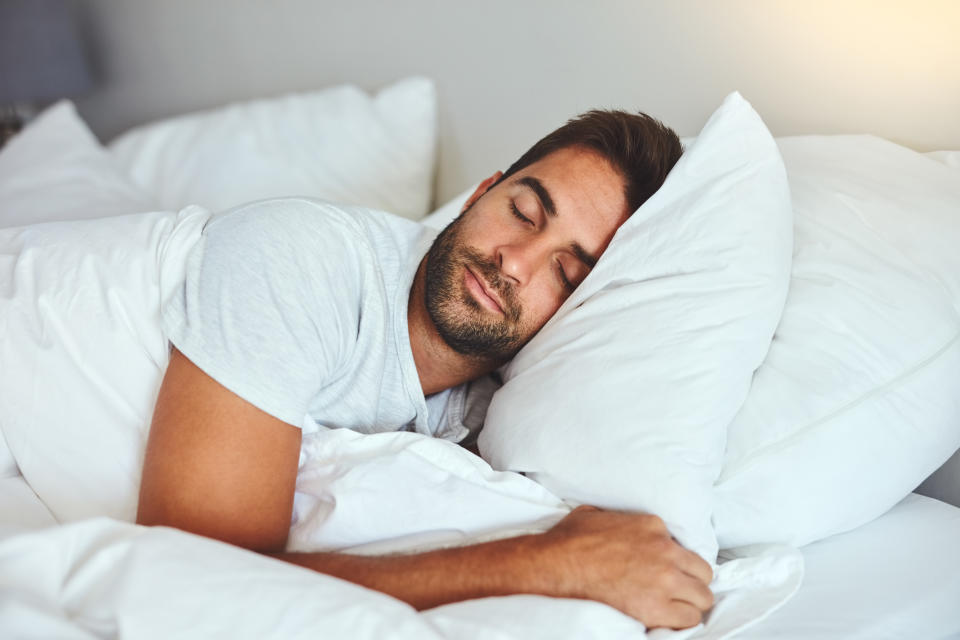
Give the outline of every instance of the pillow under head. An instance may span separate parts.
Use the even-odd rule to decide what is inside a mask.
[[[547,324],[504,370],[505,385],[494,395],[480,439],[481,454],[497,468],[525,472],[566,500],[604,507],[651,512],[662,517],[679,541],[713,562],[718,548],[711,524],[713,483],[720,471],[727,426],[745,399],[752,375],[765,356],[786,296],[792,247],[792,217],[784,167],[774,141],[758,115],[738,93],[728,97],[671,172],[663,186],[620,228],[594,270]]]

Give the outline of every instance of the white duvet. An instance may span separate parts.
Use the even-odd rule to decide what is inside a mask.
[[[340,638],[641,638],[646,630],[640,623],[601,603],[524,595],[460,602],[419,613],[397,600],[352,584],[218,542],[167,528],[147,528],[107,518],[94,518],[40,529],[6,526],[0,540],[0,636],[20,638],[211,638],[319,637]],[[521,475],[492,471],[483,461],[454,444],[411,433],[367,435],[324,430],[305,440],[290,549],[346,548],[353,552],[385,552],[422,549],[542,530],[568,511],[561,502]],[[798,551],[775,546],[720,565],[713,586],[718,602],[705,625],[681,632],[658,630],[648,634],[652,637],[723,639],[759,620],[786,601],[799,585],[803,566]]]
[[[0,637],[25,638],[317,637],[344,638],[611,638],[643,636],[641,624],[600,603],[523,595],[456,603],[420,613],[383,594],[221,543],[171,529],[131,525],[142,451],[155,393],[166,364],[166,346],[159,328],[159,306],[181,277],[183,257],[196,240],[209,213],[195,207],[178,213],[155,213],[0,231],[0,420],[9,450],[0,447],[0,460],[13,460],[35,496],[31,509],[44,505],[61,525],[40,527],[34,511],[26,518],[21,485],[0,484],[0,508],[0,551]],[[306,421],[289,549],[332,549],[363,553],[412,551],[545,530],[569,511],[562,501],[522,475],[493,471],[483,460],[454,444],[409,433],[366,435],[324,428]],[[764,617],[794,594],[803,573],[800,553],[782,546],[747,550],[719,566],[712,586],[718,602],[703,626],[682,632],[652,631],[649,636],[724,638]]]

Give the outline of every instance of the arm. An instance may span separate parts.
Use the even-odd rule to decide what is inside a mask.
[[[479,544],[410,555],[371,557],[329,553],[279,553],[275,557],[393,595],[419,609],[475,598],[526,593],[601,601],[653,627],[685,628],[700,623],[703,612],[713,606],[713,597],[707,585],[713,576],[708,564],[673,541],[661,519],[651,515],[614,512],[583,506],[576,509],[548,532]]]
[[[286,541],[292,509],[301,431],[268,415],[227,390],[174,350],[159,394],[145,458],[138,517],[140,524],[172,526],[258,551],[269,552],[279,558],[382,591],[421,609],[477,597],[523,593],[600,600],[652,626],[686,627],[699,623],[703,611],[712,606],[709,565],[674,542],[657,516],[602,511],[581,506],[546,533],[412,555],[369,557],[330,553],[280,553]]]
[[[216,382],[174,348],[160,388],[148,439],[140,490],[137,520],[138,524],[171,526],[254,550],[282,550],[286,543],[292,511],[301,436],[300,429],[285,423],[258,409]]]

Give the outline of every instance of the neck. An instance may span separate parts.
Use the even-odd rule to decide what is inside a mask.
[[[427,310],[425,298],[425,276],[426,256],[419,265],[411,290],[408,302],[408,328],[410,343],[416,368],[424,395],[428,395],[450,388],[479,377],[496,369],[499,363],[491,363],[457,353],[442,339]]]

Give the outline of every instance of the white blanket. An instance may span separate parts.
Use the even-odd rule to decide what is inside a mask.
[[[405,638],[641,638],[646,630],[640,623],[601,603],[525,595],[461,602],[418,613],[399,601],[355,585],[218,542],[167,528],[147,528],[105,518],[40,529],[7,525],[0,533],[0,636],[50,638],[284,637]],[[369,553],[419,550],[544,530],[568,511],[560,501],[522,475],[494,471],[479,458],[452,443],[410,433],[366,435],[322,428],[305,438],[289,549],[341,549]],[[802,578],[802,559],[797,551],[783,547],[750,550],[750,556],[721,563],[712,587],[718,600],[705,625],[681,632],[655,630],[650,638],[697,638],[721,640],[765,617],[793,595]]]
[[[590,601],[554,599],[527,595],[482,599],[448,605],[420,613],[392,598],[343,581],[207,539],[166,528],[145,528],[106,519],[92,520],[5,537],[0,543],[0,635],[7,638],[181,638],[408,638],[416,640],[435,638],[593,638],[602,639],[643,637],[644,626],[604,605]],[[741,582],[739,591],[748,596],[727,601],[724,594],[706,626],[680,632],[652,631],[650,638],[722,638],[763,614],[790,590],[792,582],[778,580],[769,592],[759,592],[760,583]],[[764,570],[782,579],[794,570],[786,556],[760,560]],[[756,563],[736,565],[755,573]]]
[[[610,638],[643,636],[643,625],[600,603],[525,596],[483,599],[444,606],[421,613],[385,595],[247,551],[171,529],[130,525],[143,442],[155,390],[165,365],[157,311],[208,214],[196,209],[179,214],[159,213],[80,223],[55,223],[28,230],[0,230],[0,339],[4,368],[0,369],[0,419],[12,453],[32,491],[63,525],[42,527],[19,508],[0,517],[0,637],[37,638],[301,637],[398,638]],[[290,542],[294,550],[337,549],[360,553],[411,551],[545,530],[569,511],[562,501],[520,474],[494,472],[484,461],[456,445],[410,433],[362,435],[306,423]],[[653,631],[650,637],[723,639],[767,615],[794,594],[802,575],[802,559],[796,550],[770,547],[720,565],[713,586],[718,602],[705,625],[682,632]],[[12,490],[10,504],[23,504],[22,483]]]

